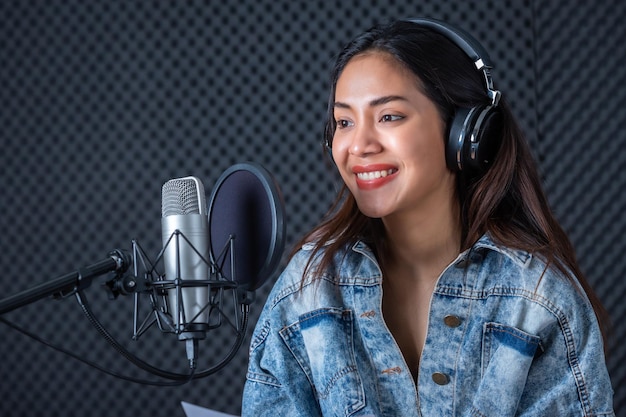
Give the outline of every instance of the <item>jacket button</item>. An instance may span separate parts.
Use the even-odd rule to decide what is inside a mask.
[[[461,320],[458,316],[454,315],[446,315],[443,320],[446,326],[453,328],[457,327],[461,324]]]
[[[436,372],[432,374],[432,378],[435,383],[439,385],[446,385],[449,383],[449,379],[448,375],[438,372]]]

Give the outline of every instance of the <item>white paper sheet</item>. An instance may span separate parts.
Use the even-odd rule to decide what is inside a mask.
[[[206,408],[182,401],[181,404],[186,415],[186,417],[239,417],[234,415],[233,415],[215,411]]]

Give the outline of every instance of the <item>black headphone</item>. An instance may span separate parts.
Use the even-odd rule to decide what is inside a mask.
[[[427,18],[406,19],[406,21],[428,28],[446,37],[464,51],[467,56],[471,58],[477,69],[483,73],[486,85],[486,92],[491,100],[491,104],[469,108],[458,108],[451,123],[446,145],[446,163],[451,170],[458,171],[468,170],[475,172],[485,172],[491,164],[499,148],[502,129],[502,115],[498,107],[501,94],[499,90],[494,90],[490,71],[493,66],[488,54],[479,42],[466,32],[441,21]]]

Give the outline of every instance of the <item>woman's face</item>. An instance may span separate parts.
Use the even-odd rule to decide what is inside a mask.
[[[435,105],[420,89],[421,82],[417,77],[388,54],[377,52],[370,52],[351,59],[342,72],[336,84],[334,115],[337,126],[333,137],[332,148],[333,158],[344,181],[354,196],[362,213],[372,218],[385,218],[390,216],[407,215],[429,216],[436,210],[449,206],[455,190],[455,174],[446,167],[444,143],[445,126]]]

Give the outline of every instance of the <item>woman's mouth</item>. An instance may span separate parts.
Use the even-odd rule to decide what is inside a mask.
[[[357,179],[365,181],[372,180],[387,177],[388,175],[392,175],[396,170],[392,169],[385,169],[387,170],[382,170],[366,172],[362,172],[356,173]]]
[[[352,169],[356,177],[356,183],[359,188],[365,190],[370,190],[378,188],[384,185],[393,179],[398,171],[398,169],[388,165],[384,166],[378,165],[380,166],[369,165],[371,166],[356,166]]]

